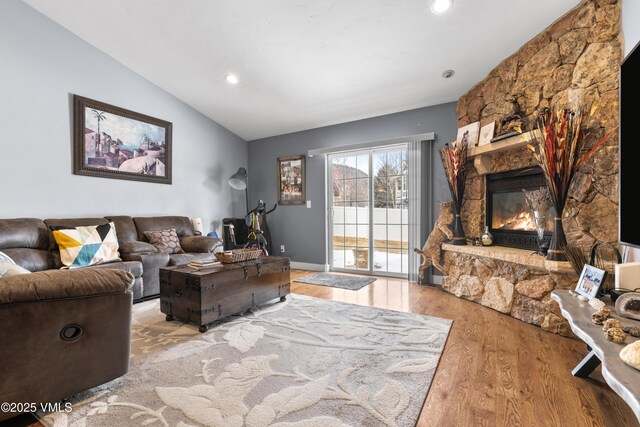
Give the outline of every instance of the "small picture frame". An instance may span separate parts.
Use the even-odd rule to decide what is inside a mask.
[[[456,141],[461,142],[466,138],[467,142],[469,148],[477,147],[478,145],[480,129],[480,122],[478,121],[465,126],[458,129]]]
[[[480,133],[478,145],[479,147],[487,144],[491,143],[491,139],[494,137],[495,129],[495,121],[490,122],[492,123],[487,124],[481,128]]]
[[[607,271],[587,264],[584,266],[576,287],[575,291],[584,296],[590,299],[597,296],[600,288],[606,279]]]

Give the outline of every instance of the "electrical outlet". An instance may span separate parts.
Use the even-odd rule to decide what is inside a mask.
[[[281,245],[280,247],[280,251],[281,253],[285,253],[285,245]]]
[[[311,200],[307,200],[306,202],[306,206],[307,208],[311,208]]]

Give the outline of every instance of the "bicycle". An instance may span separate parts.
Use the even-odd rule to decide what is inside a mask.
[[[265,202],[261,200],[257,207],[248,212],[244,219],[226,220],[222,223],[225,229],[225,250],[244,248],[259,248],[264,256],[268,256],[272,250],[270,240],[270,234],[266,220],[266,216],[277,208],[277,202],[272,209],[267,211]],[[245,243],[238,244],[236,237],[236,226],[241,228],[239,230],[240,234],[239,237],[240,241]],[[248,228],[246,236],[244,232]]]
[[[246,248],[259,248],[264,256],[268,256],[270,251],[270,244],[264,233],[268,233],[268,228],[266,220],[266,216],[277,208],[277,202],[271,210],[267,211],[265,202],[260,199],[258,206],[249,212],[245,217],[246,224],[250,227],[247,237],[247,241],[244,246]],[[265,229],[264,231],[261,228],[261,220]]]

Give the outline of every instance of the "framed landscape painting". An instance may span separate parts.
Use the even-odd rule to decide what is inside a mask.
[[[305,155],[295,156],[281,157],[277,159],[278,165],[278,204],[287,205],[292,205],[305,204],[306,200],[306,196],[305,187],[306,183],[305,170]]]
[[[171,184],[171,159],[172,123],[84,97],[74,95],[74,173],[81,175]]]

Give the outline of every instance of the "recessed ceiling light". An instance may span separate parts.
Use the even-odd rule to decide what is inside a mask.
[[[432,13],[439,15],[444,13],[452,6],[453,2],[453,0],[433,0],[433,2],[431,8]]]
[[[454,76],[455,72],[454,70],[446,70],[442,73],[442,77],[446,79],[450,78]]]
[[[237,76],[233,74],[227,74],[225,77],[225,79],[228,83],[233,85],[238,84],[239,80]]]

